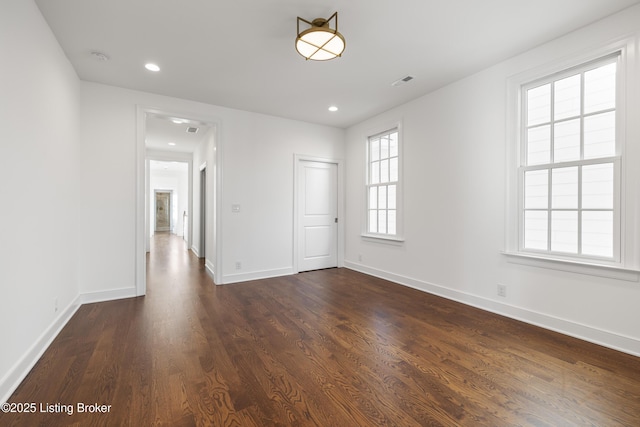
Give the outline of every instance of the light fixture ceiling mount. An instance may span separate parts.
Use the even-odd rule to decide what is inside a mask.
[[[346,43],[344,37],[338,31],[338,14],[336,11],[329,19],[317,18],[310,22],[300,17],[297,18],[297,27],[296,48],[297,52],[308,60],[325,61],[341,56],[345,48]],[[310,26],[305,30],[300,32],[300,21]],[[329,27],[332,20],[334,21],[334,28]]]

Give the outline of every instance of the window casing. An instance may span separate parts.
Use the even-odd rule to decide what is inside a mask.
[[[616,53],[521,86],[521,142],[518,172],[518,187],[519,251],[536,255],[583,260],[587,262],[620,263],[621,229],[620,222],[621,152],[618,124],[620,55]]]
[[[367,138],[367,151],[366,208],[366,223],[365,236],[399,240],[400,230],[400,158],[401,154],[399,128],[398,127],[376,134]]]

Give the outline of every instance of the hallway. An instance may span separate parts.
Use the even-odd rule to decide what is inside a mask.
[[[402,426],[435,425],[459,426],[566,425],[634,425],[640,417],[640,359],[346,269],[320,270],[302,274],[217,287],[206,274],[203,262],[186,250],[182,238],[165,233],[156,235],[148,259],[148,296],[81,306],[8,402],[33,402],[34,413],[0,413],[1,426],[243,426]]]

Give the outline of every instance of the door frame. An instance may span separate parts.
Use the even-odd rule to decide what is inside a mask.
[[[207,162],[204,162],[200,167],[198,176],[200,184],[199,191],[199,234],[197,238],[198,244],[198,252],[197,257],[206,259],[207,249],[206,245],[207,225],[208,227],[207,214],[207,187],[206,183],[207,175]]]
[[[344,267],[344,240],[345,218],[344,187],[344,182],[343,163],[342,159],[327,158],[298,154],[294,154],[294,181],[293,204],[293,269],[294,273],[299,273],[299,221],[298,217],[300,210],[299,205],[300,201],[298,196],[299,184],[299,176],[298,167],[301,162],[316,162],[337,165],[337,212],[338,216],[337,239],[337,267]]]
[[[223,264],[221,246],[222,239],[220,203],[217,202],[222,196],[222,183],[224,143],[220,129],[222,123],[220,118],[205,114],[186,111],[175,111],[137,104],[136,109],[136,145],[135,149],[136,165],[135,210],[134,226],[135,232],[135,296],[146,296],[146,256],[149,240],[149,160],[176,160],[189,162],[189,191],[190,195],[189,210],[190,219],[192,217],[193,190],[192,155],[188,160],[172,158],[179,153],[165,152],[148,155],[145,146],[146,120],[149,115],[158,115],[189,118],[189,119],[205,123],[213,128],[212,140],[213,149],[216,153],[212,166],[215,174],[213,200],[213,208],[209,215],[211,226],[215,227],[214,231],[215,263],[219,267],[215,269],[214,280],[218,283],[219,278],[224,277],[220,268]],[[189,236],[192,237],[192,221],[189,220]]]

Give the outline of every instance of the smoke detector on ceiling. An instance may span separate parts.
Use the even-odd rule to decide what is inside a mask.
[[[104,62],[109,60],[109,57],[105,54],[101,52],[97,51],[92,51],[91,54],[93,58],[99,61],[103,61]]]

